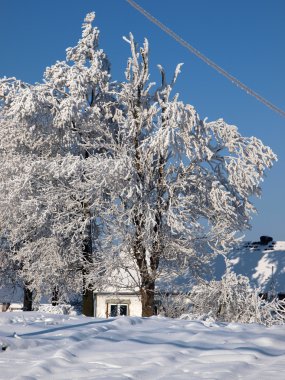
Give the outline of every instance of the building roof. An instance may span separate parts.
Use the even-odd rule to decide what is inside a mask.
[[[273,289],[278,293],[285,293],[285,241],[278,241],[274,242],[273,239],[266,244],[262,244],[261,241],[257,242],[245,242],[241,244],[235,249],[227,255],[227,257],[235,273],[249,277],[251,285],[260,289],[261,292],[267,292]],[[225,263],[223,257],[218,257],[215,262],[213,270],[215,274],[216,279],[220,279],[225,270]]]

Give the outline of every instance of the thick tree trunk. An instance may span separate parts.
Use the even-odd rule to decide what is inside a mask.
[[[32,311],[32,299],[33,293],[25,284],[24,288],[24,292],[23,309],[25,311]]]
[[[88,229],[89,235],[84,245],[84,250],[83,254],[84,258],[84,263],[82,271],[83,278],[83,282],[82,305],[82,313],[86,316],[93,317],[94,315],[94,308],[93,289],[92,284],[88,283],[88,281],[86,278],[89,272],[89,264],[92,264],[92,245],[91,224]]]
[[[150,253],[149,263],[148,263],[146,250],[142,238],[143,232],[145,228],[145,216],[141,210],[140,214],[135,207],[133,220],[136,228],[136,234],[133,248],[134,250],[134,257],[139,269],[141,280],[140,294],[142,305],[142,317],[149,317],[155,314],[154,296],[155,286],[155,273],[158,267],[159,257],[156,251]],[[137,88],[136,107],[131,107],[136,127],[136,133],[134,138],[135,158],[134,162],[138,177],[138,186],[143,188],[145,187],[144,170],[140,149],[140,133],[141,135],[143,125],[139,116],[139,111],[143,109],[141,101],[141,95],[145,84],[142,81]],[[147,77],[148,69],[148,61],[143,58],[144,65],[143,69],[144,77]]]
[[[140,294],[142,305],[142,317],[149,317],[155,314],[154,301],[155,279],[149,272],[150,268],[148,266],[146,255],[146,251],[142,243],[140,236],[140,226],[138,222],[138,217],[134,217],[137,228],[136,238],[134,246],[134,256],[136,260],[138,267],[140,275],[141,284],[140,289]],[[152,256],[150,260],[152,263]]]
[[[92,264],[93,260],[92,255],[92,230],[89,205],[84,202],[83,207],[84,217],[89,219],[89,224],[87,228],[87,235],[86,239],[84,243],[84,250],[83,254],[84,260],[84,264],[82,270],[83,281],[82,304],[82,312],[85,316],[94,317],[94,303],[93,288],[92,284],[88,283],[86,277],[89,273],[89,269],[88,264]],[[84,153],[84,157],[86,160],[89,156],[89,153],[86,149]]]
[[[93,294],[93,290],[85,289],[82,296],[83,297],[82,302],[82,314],[86,315],[84,316],[89,316],[93,317],[94,315],[94,303]]]
[[[57,286],[55,286],[53,292],[51,301],[52,305],[53,306],[57,306],[59,303],[59,290]]]
[[[82,301],[82,314],[89,317],[93,317],[94,315],[94,302],[93,289],[92,284],[87,284],[86,281],[86,274],[88,273],[88,269],[83,269],[82,272],[83,278],[83,282]]]
[[[147,287],[140,288],[142,307],[142,317],[150,317],[154,315],[155,313],[154,297],[154,293],[155,285],[153,280]]]

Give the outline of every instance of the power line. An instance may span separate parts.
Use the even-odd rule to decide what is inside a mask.
[[[126,0],[131,6],[137,10],[153,23],[159,27],[162,30],[169,35],[181,45],[187,48],[191,52],[211,67],[244,91],[255,98],[269,108],[275,112],[279,113],[281,116],[285,117],[285,111],[284,111],[273,104],[260,95],[240,81],[225,70],[207,57],[183,39],[172,30],[162,23],[143,8],[133,0]]]

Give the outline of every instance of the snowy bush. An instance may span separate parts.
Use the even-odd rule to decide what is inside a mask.
[[[38,307],[37,311],[39,311],[45,313],[57,314],[72,315],[77,315],[77,313],[73,306],[72,306],[69,304],[62,304],[54,306],[53,306],[50,304],[40,304]]]
[[[192,312],[191,317],[202,319],[211,318],[215,320],[227,322],[254,323],[261,323],[267,325],[280,324],[285,322],[285,303],[275,298],[271,301],[267,301],[259,297],[258,291],[250,286],[248,277],[236,274],[228,267],[220,282],[213,280],[209,282],[194,286],[190,296],[190,300],[192,304]]]
[[[166,293],[160,294],[159,298],[160,302],[160,306],[158,308],[158,313],[159,315],[171,318],[178,318],[182,315],[189,312],[190,310],[190,303],[189,296],[186,294],[182,292],[174,294],[170,293]]]

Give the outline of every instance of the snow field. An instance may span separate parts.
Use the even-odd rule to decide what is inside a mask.
[[[258,325],[225,324],[209,322],[157,318],[121,317],[113,319],[97,319],[78,316],[54,315],[36,312],[24,312],[20,313],[1,313],[0,318],[0,339],[2,346],[0,361],[0,380],[73,379],[132,379],[136,380],[145,379],[222,379],[226,380],[233,379],[285,379],[285,326],[276,326],[268,328]]]

